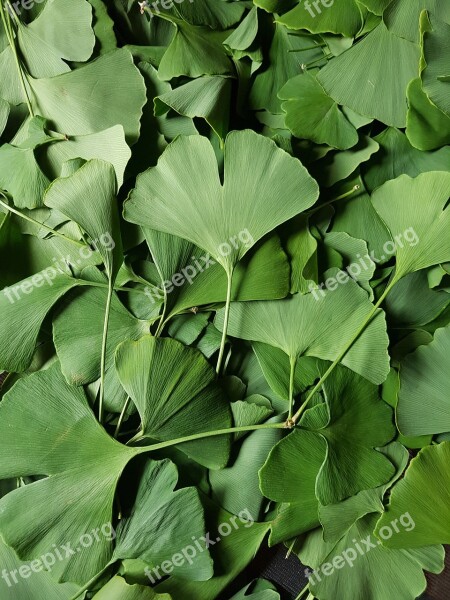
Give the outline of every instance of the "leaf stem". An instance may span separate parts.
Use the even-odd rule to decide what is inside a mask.
[[[217,375],[220,375],[224,353],[226,341],[229,318],[231,300],[232,284],[233,271],[229,272],[227,270],[227,293],[226,298],[224,319],[222,336],[221,341],[218,359],[216,370]]]
[[[104,289],[109,288],[109,284],[105,283],[97,282],[81,279],[75,278],[79,286],[85,286],[96,287]],[[134,288],[123,286],[114,286],[114,290],[116,291],[133,292],[138,293],[145,294],[145,291],[138,288]]]
[[[10,212],[38,226],[43,228],[66,241],[73,243],[81,247],[85,248],[86,244],[83,243],[68,237],[40,222],[24,214],[13,208],[1,200],[0,201],[0,205],[7,209]],[[6,199],[8,199],[4,193],[0,191],[0,194]]]
[[[308,593],[309,589],[309,581],[305,587],[304,587],[296,598],[295,600],[301,600],[301,598],[303,598],[307,591]]]
[[[314,207],[308,211],[306,211],[306,214],[312,214],[317,211],[323,208],[324,207],[351,196],[354,192],[359,190],[362,187],[358,184],[354,186],[353,185],[352,189],[345,193],[339,196]]]
[[[267,423],[263,424],[250,426],[240,426],[206,432],[195,434],[188,436],[143,447],[139,449],[141,454],[142,453],[159,450],[183,443],[220,435],[226,435],[234,433],[243,432],[254,431],[268,429],[285,429],[286,427],[285,423]],[[142,432],[139,432],[133,439],[129,441],[127,445],[142,437]]]
[[[73,596],[69,599],[72,600],[77,600],[83,594],[90,589],[107,570],[112,564],[113,563],[108,563],[105,567],[90,580]]]
[[[105,384],[106,349],[107,343],[107,337],[109,320],[111,303],[114,287],[112,278],[110,275],[109,281],[107,298],[105,310],[104,325],[103,330],[101,354],[100,379],[99,406],[99,422],[102,423],[103,417],[104,392]]]
[[[339,354],[308,395],[305,401],[291,420],[290,424],[296,425],[310,401],[336,367],[341,361],[365,329],[370,324],[378,309],[398,279],[394,276],[373,308],[367,317],[358,329],[356,333]]]
[[[13,33],[10,24],[10,15],[7,9],[7,16],[5,16],[5,10],[3,5],[0,1],[0,11],[1,19],[3,23],[8,41],[12,51],[18,72],[21,85],[30,116],[34,118],[34,113],[25,83],[24,73],[21,65],[13,35]],[[8,7],[9,7],[13,14],[15,14],[9,0],[7,0]],[[17,15],[15,16],[18,21]]]
[[[114,436],[115,439],[117,439],[120,431],[121,426],[123,422],[126,412],[131,400],[130,396],[128,396],[125,402],[122,410],[119,417],[115,431]]]
[[[297,358],[290,356],[290,370],[289,393],[289,409],[288,420],[291,421],[293,412],[294,392],[294,380]]]

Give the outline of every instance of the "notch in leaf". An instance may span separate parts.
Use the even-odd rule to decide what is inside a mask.
[[[212,146],[206,138],[199,136],[179,137],[167,147],[156,167],[152,167],[138,177],[137,184],[125,204],[124,215],[128,221],[180,236],[208,251],[224,269],[227,275],[226,318],[216,371],[220,372],[225,346],[233,273],[236,264],[258,240],[284,222],[313,205],[319,194],[318,185],[299,161],[277,147],[273,141],[249,130],[231,132],[226,138],[224,150],[224,183],[222,184],[215,154]]]

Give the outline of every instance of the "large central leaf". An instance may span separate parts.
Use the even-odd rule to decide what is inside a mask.
[[[178,138],[165,150],[156,167],[151,168],[139,176],[136,187],[125,204],[125,218],[130,221],[182,237],[207,250],[229,272],[257,240],[282,223],[311,206],[318,198],[318,186],[298,160],[291,157],[270,140],[251,131],[231,132],[225,140],[224,185],[221,184],[217,162],[213,148],[205,138],[199,136]]]

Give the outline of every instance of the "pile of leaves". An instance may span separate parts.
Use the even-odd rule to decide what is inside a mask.
[[[261,547],[282,543],[316,573],[297,598],[328,600],[411,600],[426,589],[425,571],[442,572],[445,543],[450,543],[450,61],[449,56],[450,6],[447,0],[233,0],[184,0],[137,3],[133,0],[7,0],[0,8],[0,371],[4,373],[0,406],[0,595],[3,600],[67,600],[84,597],[99,600],[277,600],[280,592],[264,580],[235,584]]]

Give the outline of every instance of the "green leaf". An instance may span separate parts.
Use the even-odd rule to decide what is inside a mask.
[[[372,197],[373,206],[386,224],[391,233],[397,260],[395,275],[395,281],[409,273],[450,260],[450,239],[447,234],[450,223],[450,211],[448,207],[444,210],[450,195],[450,174],[445,172],[430,172],[421,174],[414,179],[404,175],[386,183],[375,191]],[[422,202],[425,195],[428,203]]]
[[[209,476],[212,492],[212,497],[220,506],[237,515],[244,506],[255,521],[260,520],[263,516],[264,499],[259,489],[258,471],[264,463],[270,450],[279,440],[282,434],[280,429],[264,430],[251,432],[242,442],[238,448],[232,447],[235,451],[230,464],[224,469],[210,472]],[[245,485],[241,484],[245,481]]]
[[[236,24],[240,19],[245,9],[239,2],[218,2],[215,0],[189,0],[189,1],[176,4],[175,12],[181,16],[185,21],[193,25],[202,25],[207,26],[213,29],[226,29]]]
[[[349,150],[341,152],[330,152],[322,159],[317,162],[311,170],[312,174],[316,176],[319,183],[327,187],[331,187],[337,183],[346,179],[355,172],[358,167],[369,160],[373,160],[373,155],[378,152],[379,148],[378,142],[367,136],[362,136],[356,145]]]
[[[419,21],[422,11],[426,10],[430,12],[439,19],[446,21],[450,20],[450,8],[447,3],[443,3],[438,0],[394,0],[384,13],[383,18],[388,29],[398,36],[409,40],[418,43],[420,38],[419,25]]]
[[[167,81],[175,77],[184,76],[194,78],[204,75],[228,75],[232,73],[232,64],[225,52],[223,42],[228,37],[228,32],[213,31],[207,27],[190,25],[182,21],[177,21],[175,35],[163,56],[159,65],[158,75],[160,79]]]
[[[219,77],[201,77],[155,98],[155,115],[160,116],[167,113],[170,107],[180,114],[191,118],[198,117],[203,117],[222,141],[228,130],[229,115],[223,107],[230,105],[231,85],[230,79]]]
[[[420,347],[414,352],[408,355],[401,364],[400,379],[401,384],[397,409],[397,421],[399,429],[404,435],[413,436],[450,432],[450,406],[448,395],[450,376],[447,366],[450,346],[450,328],[437,329],[433,340],[430,344]]]
[[[314,61],[324,55],[320,46],[311,49],[311,36],[306,34],[297,36],[289,35],[288,29],[279,23],[275,23],[272,41],[269,51],[267,65],[263,72],[257,74],[249,96],[250,106],[255,110],[264,109],[273,113],[282,113],[281,104],[277,94],[286,82],[300,73],[302,64]]]
[[[313,33],[323,33],[327,32],[331,33],[340,34],[347,37],[354,37],[362,27],[363,24],[361,11],[357,3],[353,0],[348,0],[344,3],[334,2],[334,0],[330,0],[320,3],[300,3],[290,11],[278,18],[278,21],[291,29],[305,29]]]
[[[280,503],[288,503],[288,506],[280,506],[278,514],[271,524],[272,531],[270,539],[271,545],[290,539],[319,525],[318,509],[319,505],[316,495],[316,480],[324,459],[326,445],[323,439],[312,432],[306,430],[301,432],[295,431],[277,444],[271,451],[259,474],[261,491],[266,497]]]
[[[385,310],[387,314],[387,318],[393,327],[403,329],[419,329],[437,318],[450,303],[450,297],[446,292],[430,289],[428,278],[429,274],[427,270],[422,270],[406,276],[395,284],[385,301]]]
[[[450,163],[450,148],[446,148],[433,152],[421,152],[412,146],[405,134],[395,128],[388,128],[373,139],[380,145],[380,150],[368,165],[363,165],[363,178],[368,190],[372,191],[387,181],[398,177],[404,173],[414,178],[422,172],[435,171],[447,171]]]
[[[253,584],[249,585],[238,593],[234,595],[230,600],[245,600],[249,598],[253,600],[280,600],[280,595],[276,591],[274,587],[267,581],[259,579]]]
[[[147,241],[159,270],[163,288],[148,296],[153,304],[159,298],[164,298],[164,288],[166,291],[166,307],[165,322],[177,314],[192,308],[213,303],[226,301],[227,291],[227,277],[222,267],[196,246],[179,237],[145,228]],[[288,294],[290,269],[288,261],[277,236],[275,235],[259,244],[239,262],[234,271],[231,295],[232,300],[248,300],[282,298]],[[266,272],[275,274],[269,280]]]
[[[53,321],[53,330],[54,342],[58,357],[61,362],[61,369],[68,383],[72,385],[81,385],[97,380],[100,376],[100,359],[103,329],[103,322],[107,293],[107,283],[98,273],[94,281],[102,284],[105,289],[86,287],[76,291],[61,307]],[[138,339],[149,331],[149,322],[134,318],[113,293],[111,304],[106,351],[106,370],[113,370],[115,349],[125,339]]]
[[[21,22],[18,26],[18,41],[24,61],[30,75],[38,78],[51,77],[70,71],[69,66],[63,61],[87,61],[91,55],[95,44],[95,36],[91,27],[92,15],[92,8],[86,0],[48,0],[37,18],[27,25]]]
[[[128,341],[121,343],[116,354],[116,367],[121,384],[137,406],[142,422],[142,433],[144,437],[162,441],[180,438],[203,432],[224,429],[231,426],[231,414],[222,390],[218,385],[212,368],[198,351],[184,346],[175,340],[145,336],[136,342]],[[201,464],[215,469],[223,467],[228,460],[230,441],[227,435],[178,444],[181,450]]]
[[[133,64],[132,56],[128,50],[122,48],[113,51],[74,71],[51,78],[37,79],[29,78],[29,83],[34,95],[33,107],[35,111],[51,121],[57,130],[69,136],[97,133],[118,124],[123,126],[128,144],[134,143],[138,139],[142,108],[146,102],[144,82],[138,70]],[[15,99],[10,101],[17,103]]]
[[[422,45],[423,56],[426,64],[421,75],[424,90],[432,103],[438,107],[445,114],[450,117],[450,103],[449,99],[450,83],[447,77],[450,73],[450,61],[448,57],[448,41],[450,33],[450,7],[446,5],[445,9],[446,13],[445,18],[447,22],[440,22],[435,18],[431,18],[430,23],[424,26]]]
[[[138,178],[137,185],[125,205],[125,218],[130,221],[180,236],[205,249],[230,273],[236,264],[257,241],[280,224],[312,205],[317,198],[318,191],[317,186],[300,162],[276,147],[275,143],[249,130],[230,132],[225,143],[224,185],[220,182],[217,163],[212,146],[205,138],[199,137],[178,138],[167,148],[156,167],[148,170]],[[149,196],[153,197],[151,211],[147,201]],[[251,164],[252,177],[248,177],[248,169]],[[167,178],[170,172],[172,179]]]
[[[19,208],[26,208],[33,209],[43,205],[42,199],[46,188],[50,185],[50,181],[42,171],[37,162],[32,148],[18,148],[9,144],[4,144],[0,149],[0,187],[6,190],[10,193],[14,200],[15,205]]]
[[[406,99],[406,88],[410,81],[417,76],[420,56],[420,51],[418,46],[389,32],[382,22],[364,38],[341,55],[332,59],[318,74],[318,80],[330,96],[339,104],[350,108],[358,114],[377,119],[386,124],[397,127],[405,127],[407,110]]]
[[[213,578],[204,582],[188,582],[172,577],[157,586],[156,591],[170,593],[174,598],[181,597],[185,600],[215,600],[220,592],[226,588],[245,568],[255,556],[269,529],[269,523],[255,523],[249,520],[249,516],[245,510],[240,511],[241,518],[234,517],[229,513],[217,507],[210,506],[208,510],[207,524],[210,537],[214,544],[211,548],[211,554],[214,560],[215,574]],[[225,537],[218,528],[233,519],[234,525],[230,534]],[[220,544],[214,541],[219,534],[221,538]]]
[[[392,548],[418,548],[438,543],[448,544],[450,539],[450,486],[448,466],[450,457],[450,442],[445,442],[438,445],[429,446],[421,450],[417,456],[412,460],[404,478],[396,485],[392,492],[388,508],[378,523],[375,533],[383,539],[383,545]],[[397,517],[400,521],[404,515],[408,515],[410,526],[406,529],[401,527],[400,532],[387,539],[382,532],[382,528],[393,522]]]
[[[403,550],[389,550],[380,545],[372,533],[379,516],[377,512],[363,517],[354,524],[343,538],[333,547],[327,548],[319,537],[321,531],[317,530],[316,538],[313,543],[323,554],[323,558],[311,565],[318,571],[318,576],[311,575],[310,582],[311,593],[317,598],[333,598],[333,600],[346,600],[350,598],[364,597],[370,600],[384,600],[392,595],[393,589],[398,600],[408,600],[419,597],[427,586],[423,570],[439,573],[443,570],[444,549],[438,546],[411,551]],[[368,573],[379,573],[381,577],[368,576]],[[300,550],[300,556],[303,561],[305,555]],[[369,548],[363,543],[364,539],[369,544]],[[319,568],[325,569],[327,576]]]
[[[27,278],[8,288],[4,289],[0,295],[0,312],[2,316],[2,326],[0,330],[0,369],[15,372],[25,371],[31,363],[40,329],[46,316],[59,299],[77,284],[76,280],[61,272],[53,265],[46,269]],[[28,316],[24,320],[24,315]]]
[[[230,311],[229,334],[238,338],[267,343],[281,349],[287,355],[293,359],[306,355],[333,361],[354,336],[373,308],[364,291],[355,283],[349,280],[345,285],[339,285],[334,291],[322,290],[304,295],[297,294],[291,298],[280,301],[260,302],[232,303]],[[389,370],[387,351],[387,338],[385,328],[384,317],[379,311],[377,316],[355,343],[342,360],[343,364],[374,383],[382,383],[386,377]],[[216,320],[216,326],[222,328],[223,318],[223,311],[219,311]]]
[[[38,158],[44,169],[53,179],[62,176],[63,162],[80,157],[86,161],[93,159],[100,159],[113,165],[115,170],[118,188],[122,185],[126,166],[131,156],[131,151],[126,142],[122,125],[117,125],[100,132],[79,136],[72,136],[68,139],[58,140],[51,144],[38,149]]]
[[[422,88],[422,83],[420,78],[416,78],[411,81],[407,89],[408,103],[409,107],[407,115],[407,126],[406,133],[412,145],[422,151],[434,150],[450,143],[450,117],[437,108],[430,100]]]
[[[63,177],[54,181],[46,193],[44,201],[47,206],[56,209],[81,226],[85,233],[89,235],[90,239],[102,257],[109,279],[114,280],[123,259],[118,210],[116,200],[116,179],[114,170],[111,164],[98,160],[91,160],[68,177]]]
[[[2,578],[0,581],[0,591],[2,600],[43,600],[69,600],[78,591],[78,586],[71,584],[57,584],[45,570],[44,566],[40,560],[36,563],[24,563],[19,560],[13,549],[9,547],[2,541],[0,541],[0,562],[2,566]],[[25,577],[21,576],[24,572]]]
[[[178,472],[176,466],[167,459],[162,461],[148,461],[140,478],[133,507],[130,513],[122,518],[117,529],[116,545],[111,561],[140,558],[152,567],[156,567],[173,558],[176,553],[191,545],[193,537],[200,538],[205,530],[205,524],[202,505],[197,490],[193,487],[179,489],[175,491],[178,481]],[[213,574],[212,561],[206,546],[202,544],[202,551],[197,551],[194,562],[185,559],[181,565],[172,566],[174,575],[184,580],[203,581],[211,578]]]
[[[305,73],[289,80],[278,93],[279,98],[284,101],[281,106],[286,115],[285,124],[296,137],[311,140],[318,144],[327,144],[336,148],[345,149],[354,146],[358,140],[358,136],[356,130],[339,109],[338,105],[329,97],[313,75]]]
[[[172,600],[172,597],[167,594],[156,594],[151,587],[134,584],[136,585],[129,585],[122,577],[116,576],[109,581],[93,598],[93,600]]]
[[[375,512],[384,512],[383,498],[386,492],[402,475],[408,463],[409,457],[408,451],[398,442],[393,442],[379,450],[393,463],[396,468],[396,472],[389,482],[379,487],[365,490],[336,504],[331,504],[319,507],[319,518],[324,531],[322,536],[326,542],[336,543],[344,536],[357,520],[366,515]]]
[[[332,376],[325,381],[323,386],[326,403],[318,405],[306,411],[299,425],[309,430],[307,444],[310,449],[307,458],[300,451],[305,449],[304,431],[296,430],[278,444],[278,459],[269,454],[268,463],[272,462],[271,473],[273,478],[273,469],[276,464],[287,473],[280,481],[280,485],[286,485],[286,479],[292,480],[294,471],[298,471],[297,478],[302,478],[303,471],[309,472],[312,481],[312,465],[320,466],[315,483],[315,495],[320,503],[324,505],[338,502],[362,490],[385,484],[394,475],[394,469],[389,460],[374,449],[391,441],[395,433],[391,410],[379,398],[376,386],[344,368],[334,369]],[[284,494],[281,489],[277,501],[295,502],[293,494]],[[300,490],[301,486],[297,479],[296,485],[291,482],[291,490]]]
[[[64,544],[70,544],[75,554],[69,557],[62,555],[64,560],[55,560],[51,573],[61,581],[73,581],[83,584],[104,567],[112,553],[111,517],[116,485],[125,466],[138,450],[123,446],[108,436],[95,419],[80,388],[71,387],[64,381],[58,363],[47,370],[39,372],[18,381],[0,404],[0,427],[2,442],[2,457],[0,463],[0,478],[34,475],[47,475],[48,477],[17,489],[0,500],[0,531],[5,542],[15,550],[21,559],[30,560],[46,554]],[[97,540],[86,549],[80,541],[82,536],[109,524],[109,535],[99,534]]]

